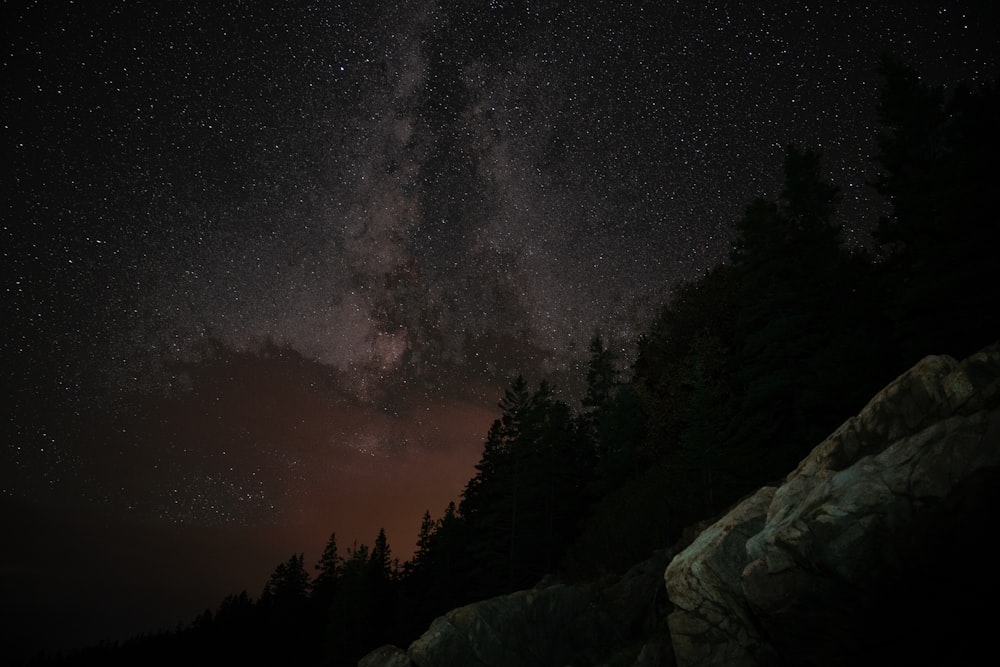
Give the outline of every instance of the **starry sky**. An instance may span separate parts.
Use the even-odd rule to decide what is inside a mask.
[[[568,402],[578,401],[588,341],[597,330],[626,361],[645,325],[675,285],[726,259],[733,224],[752,197],[779,192],[781,159],[789,142],[820,150],[844,197],[840,217],[847,242],[862,247],[883,205],[864,183],[872,177],[880,53],[912,62],[935,86],[997,77],[998,23],[989,2],[590,2],[422,1],[408,2],[7,1],[2,8],[3,220],[3,374],[8,404],[0,472],[0,508],[14,538],[0,549],[0,581],[17,603],[75,629],[77,642],[175,624],[243,588],[256,595],[273,566],[297,551],[313,562],[333,529],[344,544],[367,542],[384,526],[397,556],[409,556],[424,509],[438,516],[470,477],[503,386],[516,374],[554,380]],[[79,610],[98,597],[103,601],[82,625]]]

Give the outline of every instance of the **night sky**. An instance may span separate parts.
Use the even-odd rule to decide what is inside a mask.
[[[2,625],[25,637],[43,628],[55,647],[174,626],[242,588],[257,596],[273,566],[300,550],[312,564],[332,530],[342,546],[372,541],[381,526],[401,560],[411,553],[424,509],[438,517],[472,474],[503,386],[516,374],[556,381],[567,401],[578,404],[588,341],[598,330],[626,362],[648,320],[677,284],[727,258],[733,223],[751,198],[779,192],[781,160],[788,142],[819,150],[844,197],[840,220],[848,243],[863,247],[882,206],[865,182],[873,177],[880,53],[910,61],[936,86],[996,77],[999,27],[988,2],[469,2],[6,2],[2,7],[3,371],[7,406],[0,469]]]

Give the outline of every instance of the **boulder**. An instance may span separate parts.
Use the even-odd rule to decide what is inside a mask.
[[[453,610],[434,620],[428,630],[408,647],[402,662],[403,650],[390,646],[382,647],[364,657],[359,664],[365,667],[531,667],[597,664],[624,644],[642,639],[656,622],[658,592],[662,591],[662,572],[674,552],[661,550],[620,576],[608,576],[598,581],[575,584],[554,583],[481,601]],[[668,655],[669,651],[660,646],[650,645],[640,664],[673,664],[652,662],[658,656]]]
[[[405,651],[402,650],[395,646],[387,645],[375,650],[363,657],[358,663],[358,667],[410,667],[411,663]]]
[[[738,504],[721,519],[704,530],[693,543],[672,560],[665,574],[668,595],[675,609],[667,618],[674,649],[678,657],[699,664],[730,665],[758,665],[758,652],[767,647],[753,623],[750,610],[743,600],[741,572],[732,565],[745,559],[745,542],[763,527],[765,513],[774,493],[774,488],[765,487]]]
[[[994,345],[960,363],[947,356],[927,357],[889,385],[806,457],[778,488],[763,488],[706,530],[670,563],[665,574],[666,588],[675,607],[668,620],[678,665],[847,665],[962,660],[971,645],[986,645],[1000,578],[990,556],[1000,499],[1000,345]]]

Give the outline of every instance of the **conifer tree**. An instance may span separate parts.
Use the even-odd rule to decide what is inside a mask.
[[[370,563],[375,574],[379,579],[390,580],[394,575],[391,551],[384,528],[380,528],[371,553]]]
[[[328,604],[334,593],[337,582],[341,575],[344,565],[343,558],[339,555],[335,531],[330,536],[319,560],[314,567],[317,573],[312,585],[312,595],[324,604]]]
[[[607,349],[600,334],[596,332],[589,345],[590,358],[586,375],[587,387],[582,403],[584,408],[598,411],[608,403],[612,396],[613,392],[619,383],[618,372],[615,366],[616,360],[614,353]]]
[[[268,580],[264,593],[275,605],[292,604],[302,601],[307,597],[310,585],[309,576],[304,567],[304,554],[292,554],[289,560],[278,565]]]
[[[593,472],[593,449],[580,429],[568,405],[554,398],[552,386],[544,381],[530,394],[523,378],[518,376],[507,390],[501,403],[502,415],[491,427],[477,471],[464,490],[460,512],[468,530],[472,562],[477,569],[471,574],[475,589],[484,596],[533,584],[555,565],[568,544],[589,504],[587,493]]]
[[[821,401],[810,403],[812,395],[829,396],[824,388],[845,382],[849,371],[820,362],[826,357],[841,358],[830,346],[837,345],[837,330],[851,326],[843,287],[839,279],[849,261],[840,244],[839,229],[832,221],[839,191],[823,177],[819,154],[789,146],[785,161],[785,188],[779,203],[759,199],[751,203],[738,223],[732,258],[737,276],[735,347],[738,403],[732,438],[741,446],[758,451],[762,469],[775,476],[793,464],[831,428],[829,413],[840,412]]]
[[[878,111],[884,128],[879,137],[877,190],[891,203],[891,214],[881,219],[875,235],[887,260],[881,266],[894,336],[893,344],[900,352],[899,367],[907,367],[926,354],[939,353],[965,356],[1000,337],[1000,309],[993,307],[1000,281],[1000,262],[996,258],[1000,237],[1000,225],[996,213],[995,161],[1000,147],[1000,129],[995,119],[1000,115],[1000,90],[995,83],[977,90],[961,84],[950,95],[925,83],[917,72],[903,63],[886,58],[882,64],[884,84]]]
[[[426,563],[429,559],[434,533],[437,527],[437,523],[432,518],[429,510],[426,510],[422,518],[416,544],[417,548],[411,561],[411,567],[415,569]]]

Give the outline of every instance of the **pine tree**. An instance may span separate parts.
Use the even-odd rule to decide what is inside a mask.
[[[718,361],[723,367],[711,370],[713,374],[730,373],[739,292],[736,269],[722,264],[695,280],[681,284],[655,320],[649,333],[640,338],[631,391],[641,410],[642,428],[642,447],[631,457],[635,462],[631,474],[636,474],[671,453],[678,445],[690,399],[687,378],[691,364],[689,359],[701,340],[714,339],[727,354]],[[717,430],[726,424],[726,414],[718,414],[715,420]]]
[[[1000,129],[995,119],[1000,115],[1000,89],[994,84],[976,91],[960,84],[949,97],[925,83],[914,69],[887,58],[882,65],[884,84],[878,113],[884,128],[879,137],[877,190],[890,201],[892,214],[882,219],[875,234],[887,260],[881,265],[896,348],[900,350],[899,368],[909,366],[922,356],[933,353],[946,353],[962,357],[995,340],[1000,333],[1000,309],[992,307],[1000,280],[1000,263],[996,258],[1000,229],[996,213],[994,168],[1000,145]]]
[[[603,340],[599,333],[595,333],[590,343],[589,349],[590,355],[586,377],[587,385],[586,393],[582,401],[582,407],[597,411],[606,406],[619,382],[618,373],[615,364],[617,360],[615,355],[609,350],[605,348]]]
[[[593,448],[579,427],[568,405],[554,398],[552,387],[544,380],[534,393],[529,393],[524,378],[518,377],[506,392],[500,406],[503,412],[490,429],[476,474],[464,490],[460,512],[466,524],[473,552],[471,558],[477,569],[472,575],[475,590],[482,596],[533,584],[555,565],[577,528],[580,516],[590,506],[587,493],[593,472]]]
[[[312,596],[321,600],[324,605],[328,604],[334,593],[338,579],[341,575],[344,565],[344,559],[339,555],[335,531],[330,537],[319,560],[314,567],[317,573],[312,585]]]
[[[324,654],[328,657],[343,660],[347,657],[358,657],[378,642],[379,634],[383,628],[378,617],[379,605],[370,548],[365,544],[355,544],[347,548],[347,555],[337,584],[337,588],[326,616],[326,629],[323,635]]]
[[[411,635],[422,632],[433,619],[448,610],[472,601],[473,597],[470,573],[474,562],[469,547],[472,541],[468,536],[465,520],[458,515],[458,508],[454,502],[450,502],[439,520],[433,520],[428,510],[424,514],[418,539],[418,546],[412,560],[404,566],[404,579],[402,583],[409,613],[404,612],[400,615],[404,625],[409,628]]]
[[[265,587],[264,594],[275,604],[284,604],[305,599],[308,594],[310,583],[309,577],[304,567],[304,554],[293,554],[288,561],[279,564],[271,575]]]
[[[425,510],[418,534],[415,552],[408,569],[417,569],[426,564],[430,557],[433,537],[438,525],[432,518],[429,510]]]
[[[849,257],[840,245],[839,228],[832,222],[839,191],[823,177],[819,154],[789,146],[785,162],[785,188],[780,202],[755,200],[738,223],[732,258],[737,277],[735,361],[738,376],[736,428],[730,437],[743,446],[758,451],[762,470],[768,475],[781,474],[835,425],[829,422],[842,411],[813,396],[829,399],[828,387],[849,381],[849,368],[838,368],[821,360],[849,356],[838,350],[838,330],[853,326],[842,279]]]
[[[269,578],[257,604],[258,616],[267,632],[261,638],[263,655],[273,658],[276,651],[302,661],[311,652],[313,644],[305,640],[312,628],[308,621],[309,577],[304,565],[304,554],[294,554],[286,561],[279,564]]]
[[[389,580],[394,577],[394,573],[393,562],[391,556],[391,551],[384,528],[380,528],[379,532],[376,538],[369,562],[376,576],[380,579]]]

